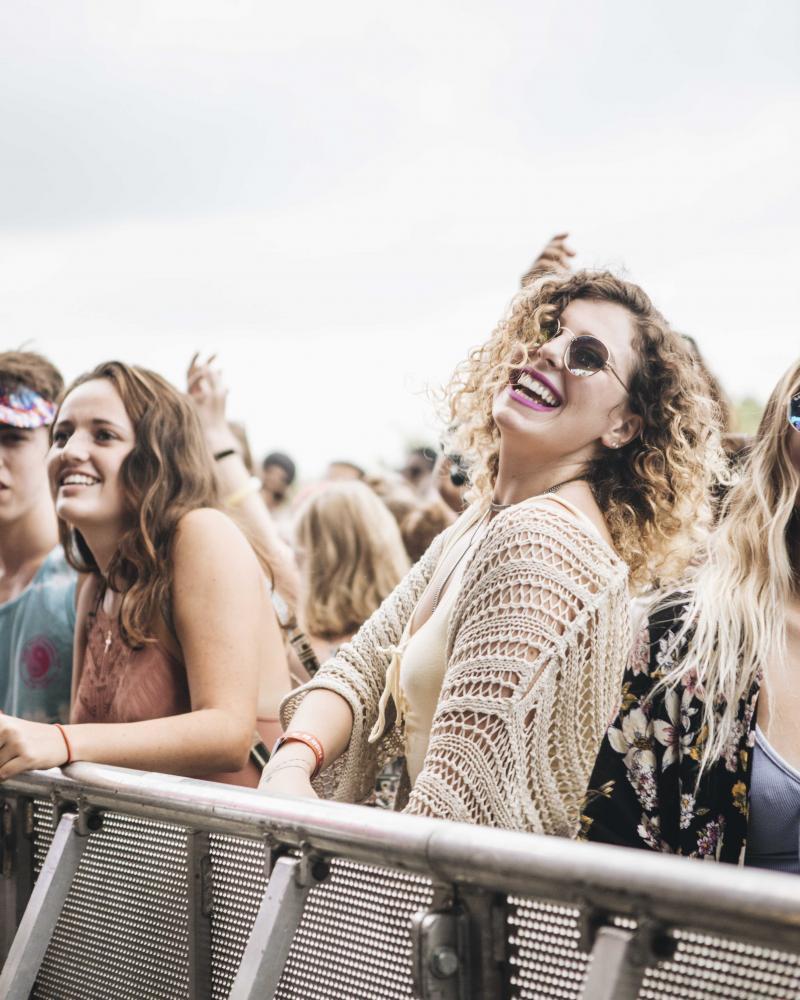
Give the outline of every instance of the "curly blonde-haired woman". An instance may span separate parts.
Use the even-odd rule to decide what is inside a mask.
[[[741,479],[728,494],[721,523],[709,541],[709,556],[690,587],[662,600],[636,643],[626,674],[624,704],[602,744],[584,809],[582,836],[588,839],[797,872],[800,823],[800,698],[796,676],[800,665],[800,366],[798,362],[781,378],[768,403]]]
[[[679,574],[692,554],[708,512],[708,486],[721,461],[714,409],[705,384],[683,344],[639,288],[604,272],[547,277],[521,291],[488,342],[469,357],[449,386],[450,424],[458,427],[453,447],[468,460],[473,488],[472,506],[432,546],[388,600],[315,679],[284,702],[282,713],[288,732],[261,780],[267,791],[312,796],[311,780],[322,770],[318,789],[357,802],[369,792],[376,768],[388,755],[405,752],[410,786],[409,812],[509,828],[573,836],[577,829],[582,795],[609,718],[615,712],[630,637],[629,588]]]

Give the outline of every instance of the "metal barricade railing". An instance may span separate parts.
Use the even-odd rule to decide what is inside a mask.
[[[793,877],[412,817],[354,806],[263,797],[248,789],[77,763],[67,769],[25,774],[1,785],[2,843],[0,890],[0,996],[5,1000],[170,1000],[182,998],[209,1000],[391,1000],[415,997],[431,1000],[785,1000],[800,997],[800,881]]]

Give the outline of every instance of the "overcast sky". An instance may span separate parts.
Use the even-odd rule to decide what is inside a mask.
[[[530,260],[553,231],[569,229],[582,266],[609,265],[641,283],[677,327],[694,335],[732,395],[764,397],[800,349],[798,140],[800,136],[800,3],[782,0],[762,4],[611,2],[352,2],[304,4],[193,0],[6,3],[0,4],[0,322],[4,348],[28,342],[53,357],[69,378],[111,356],[152,366],[179,383],[193,350],[217,350],[231,387],[231,415],[246,421],[256,451],[286,448],[311,477],[332,457],[397,461],[405,440],[437,434],[426,390],[442,383],[460,358],[492,330]]]

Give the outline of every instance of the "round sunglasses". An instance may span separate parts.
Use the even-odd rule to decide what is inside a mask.
[[[607,347],[603,342],[591,335],[576,335],[569,328],[562,326],[558,318],[539,327],[548,343],[563,334],[570,336],[563,357],[563,362],[567,370],[576,377],[589,377],[603,370],[609,370],[627,393],[629,389],[611,364]]]
[[[800,432],[800,391],[789,398],[787,406],[787,418],[790,425],[794,430]]]

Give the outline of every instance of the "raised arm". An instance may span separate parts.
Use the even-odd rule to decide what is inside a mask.
[[[448,664],[425,761],[409,801],[408,812],[513,829],[574,835],[579,805],[604,728],[616,702],[622,672],[627,618],[626,568],[574,516],[546,501],[504,514],[494,522],[466,572],[450,626]]]
[[[133,723],[81,724],[64,726],[74,759],[191,776],[240,769],[245,763],[255,722],[259,665],[265,649],[261,621],[268,606],[265,581],[251,548],[241,533],[223,514],[212,510],[196,510],[183,517],[174,543],[173,619],[188,678],[192,711],[181,715]],[[30,768],[55,766],[67,762],[65,743],[56,727],[4,718],[0,720],[0,779]]]
[[[560,274],[569,273],[572,269],[571,258],[575,256],[575,252],[566,242],[569,234],[565,232],[553,236],[530,266],[521,279],[521,287],[525,287],[532,282],[549,273]]]
[[[296,606],[299,592],[299,573],[291,547],[280,537],[274,521],[242,458],[240,444],[227,422],[226,415],[227,389],[224,384],[220,372],[209,363],[201,364],[195,354],[188,371],[188,393],[194,404],[201,422],[211,455],[222,456],[215,461],[215,475],[221,501],[236,504],[229,512],[245,531],[269,569],[276,589],[292,609]]]

